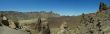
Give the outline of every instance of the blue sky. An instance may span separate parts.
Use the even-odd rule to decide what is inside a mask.
[[[98,9],[100,0],[0,0],[0,10],[3,11],[10,11],[10,10],[24,12],[37,11],[52,11],[61,15],[71,15],[69,16],[74,15],[79,15],[83,13],[92,13],[97,11]],[[104,2],[109,5],[110,5],[110,0],[101,0]]]

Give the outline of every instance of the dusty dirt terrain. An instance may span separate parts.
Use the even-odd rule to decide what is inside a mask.
[[[26,32],[18,30],[12,29],[6,26],[0,26],[0,34],[31,34],[28,32]]]

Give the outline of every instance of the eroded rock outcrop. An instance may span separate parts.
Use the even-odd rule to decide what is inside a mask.
[[[38,17],[38,21],[35,27],[35,28],[38,32],[40,34],[50,34],[50,30],[48,22],[42,22],[40,17],[39,19]]]

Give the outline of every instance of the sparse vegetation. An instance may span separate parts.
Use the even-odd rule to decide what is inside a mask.
[[[83,13],[82,15],[78,16],[62,16],[58,14],[53,12],[53,11],[48,12],[44,11],[38,12],[24,12],[10,11],[0,11],[0,33],[1,34],[2,29],[6,29],[2,32],[8,32],[9,34],[11,30],[12,32],[10,33],[15,32],[15,33],[17,32],[27,34],[110,34],[110,13],[108,11],[110,10],[107,6],[107,5],[102,2],[101,2],[99,7],[99,11],[98,9],[97,13],[93,13],[85,14]],[[4,13],[5,15],[5,16],[3,15]]]

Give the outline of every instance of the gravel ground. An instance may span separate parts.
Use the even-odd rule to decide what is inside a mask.
[[[26,32],[19,30],[12,29],[6,26],[0,26],[0,34],[29,34],[29,32]]]

